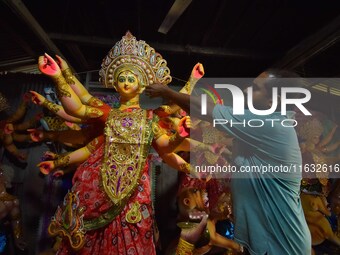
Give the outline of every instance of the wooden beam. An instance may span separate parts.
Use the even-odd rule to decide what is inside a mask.
[[[158,30],[158,32],[165,34],[169,33],[168,32],[187,8],[190,4],[193,1],[191,0],[176,0],[172,6],[167,14]]]
[[[242,58],[265,59],[271,59],[276,58],[277,54],[273,52],[256,52],[248,50],[232,49],[205,47],[186,45],[167,44],[154,42],[147,42],[158,51],[162,51],[176,53],[197,54],[218,57],[231,57]],[[54,40],[58,40],[68,42],[73,42],[82,44],[87,45],[106,47],[112,47],[119,39],[110,39],[97,37],[85,36],[74,35],[70,35],[55,33],[50,33],[49,36]]]
[[[42,42],[47,49],[54,53],[59,55],[63,57],[63,55],[56,45],[54,43],[49,37],[48,35],[32,15],[30,12],[21,0],[4,0],[4,1],[15,14],[26,23],[29,28],[33,31]]]
[[[0,26],[1,30],[2,30],[9,34],[9,35],[15,42],[19,44],[19,45],[30,57],[35,58],[37,56],[35,52],[30,46],[27,42],[27,41],[23,39],[20,35],[13,30],[6,20],[1,17],[0,18]]]
[[[285,56],[278,62],[273,67],[288,69],[294,69],[306,62],[311,58],[316,55],[330,47],[332,45],[339,41],[340,37],[340,15],[330,23],[317,32],[301,42],[288,51]]]

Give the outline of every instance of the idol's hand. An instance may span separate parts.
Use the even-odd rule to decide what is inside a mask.
[[[69,67],[66,61],[63,59],[58,55],[56,55],[57,61],[57,63],[61,70],[65,70],[69,68]]]
[[[61,71],[56,61],[50,56],[46,53],[45,54],[45,55],[39,57],[38,66],[40,71],[44,74],[48,76],[57,76],[61,75]]]
[[[54,161],[44,161],[40,163],[36,166],[38,166],[41,173],[45,175],[48,175],[55,167]]]
[[[46,99],[45,97],[38,93],[34,91],[30,91],[31,95],[32,95],[31,99],[34,104],[38,105],[42,105],[42,104]]]
[[[184,127],[188,129],[190,129],[192,127],[191,124],[191,120],[190,116],[186,116],[183,118],[181,119],[184,119]]]
[[[57,159],[59,155],[50,151],[46,151],[43,156],[42,158],[44,161],[47,160],[53,160]]]
[[[30,137],[33,142],[39,142],[43,141],[44,137],[44,132],[42,130],[36,129],[27,129],[27,130],[29,133]]]
[[[9,135],[13,133],[14,131],[14,127],[12,123],[7,123],[4,128],[4,133],[7,135]]]
[[[204,75],[205,74],[203,66],[201,63],[197,63],[194,67],[191,74],[193,78],[198,79],[202,78]]]
[[[180,121],[178,125],[178,130],[177,130],[181,137],[185,137],[189,136],[189,134],[191,126],[191,121],[189,116],[184,116],[186,117],[183,117]]]

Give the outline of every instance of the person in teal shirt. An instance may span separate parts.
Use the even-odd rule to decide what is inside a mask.
[[[214,105],[208,101],[207,114],[204,118],[212,123],[212,119],[227,119],[229,124],[215,126],[234,137],[233,156],[233,165],[237,167],[237,172],[233,173],[231,184],[233,200],[233,211],[235,222],[235,240],[245,246],[248,254],[257,255],[267,254],[272,255],[311,255],[311,236],[303,212],[300,199],[300,189],[301,173],[298,168],[302,163],[298,141],[294,128],[281,125],[281,121],[287,118],[279,112],[275,112],[270,115],[263,116],[255,115],[246,109],[244,115],[233,115],[232,107],[221,105]],[[253,83],[253,104],[256,109],[260,110],[270,109],[272,102],[272,86],[279,87],[278,78],[288,78],[291,73],[286,71],[273,70],[262,73],[259,77],[264,79],[255,79]],[[156,84],[149,87],[145,92],[151,96],[160,96],[176,103],[193,116],[203,118],[200,113],[201,105],[200,99],[176,92],[165,86]],[[264,125],[256,128],[240,124],[230,125],[230,122],[239,123],[246,122],[251,119],[263,120]],[[264,167],[275,167],[286,170],[274,172],[249,171],[249,169],[260,169]],[[278,119],[274,122],[268,122],[264,119]]]

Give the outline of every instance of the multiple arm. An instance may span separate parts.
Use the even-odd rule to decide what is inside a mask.
[[[23,118],[26,112],[29,99],[29,95],[27,94],[26,93],[23,97],[23,99],[20,103],[17,109],[14,114],[10,115],[12,116],[5,121],[9,123],[14,123],[18,121]]]
[[[59,66],[66,81],[72,88],[75,93],[79,98],[83,104],[95,107],[99,107],[103,105],[102,101],[92,96],[87,90],[73,74],[66,61],[60,57],[61,56],[56,55],[57,61]]]
[[[101,136],[94,139],[89,143],[85,146],[72,152],[63,155],[59,155],[55,157],[53,155],[52,160],[50,160],[41,162],[37,165],[42,173],[46,175],[57,168],[61,168],[66,167],[70,165],[76,165],[82,163],[104,142],[103,136]]]
[[[63,107],[57,104],[55,104],[47,100],[45,97],[38,93],[34,91],[30,91],[30,92],[32,96],[32,101],[33,103],[44,107],[53,113],[65,120],[71,122],[75,123],[79,123],[83,121],[79,118],[74,117],[66,113]]]
[[[103,115],[102,111],[96,108],[83,104],[82,102],[74,90],[68,84],[65,78],[62,74],[62,72],[56,61],[51,57],[47,54],[44,56],[39,57],[39,67],[40,71],[46,75],[51,77],[54,81],[56,85],[57,94],[59,99],[61,102],[66,113],[72,116],[82,119],[95,118],[99,117]]]
[[[80,130],[75,130],[53,131],[44,131],[36,129],[29,129],[31,140],[35,142],[49,141],[58,142],[69,145],[69,144],[73,145],[70,147],[76,147],[83,146],[90,142],[93,139],[99,135],[99,131],[98,133],[94,128],[84,128]]]

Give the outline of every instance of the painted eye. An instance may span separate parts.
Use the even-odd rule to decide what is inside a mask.
[[[128,80],[131,84],[132,83],[136,80],[132,77],[129,77]]]
[[[122,83],[123,82],[125,82],[125,77],[120,77],[119,76],[118,81]]]

